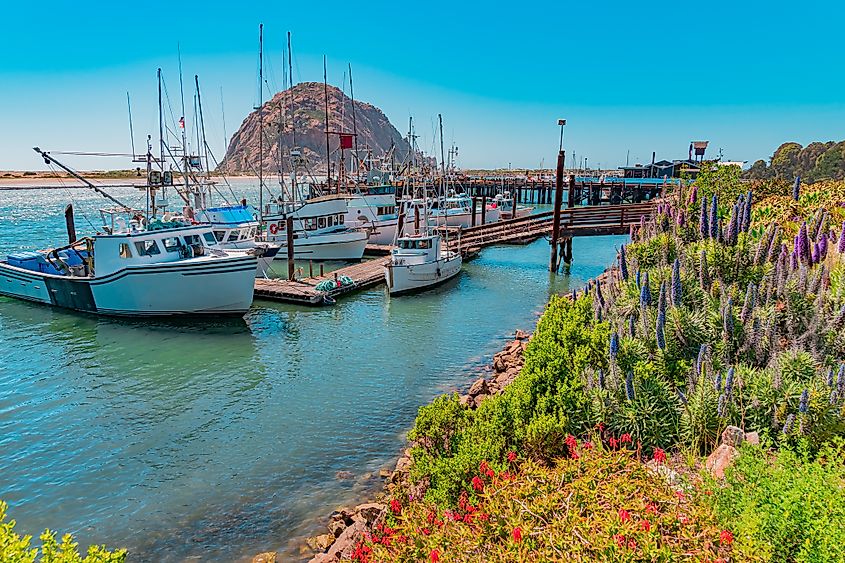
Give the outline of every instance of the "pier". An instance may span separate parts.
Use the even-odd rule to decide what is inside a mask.
[[[603,179],[575,176],[575,182],[565,182],[564,186],[567,200],[571,189],[573,205],[613,205],[639,203],[653,199],[659,196],[669,180],[650,178],[633,178],[607,177]],[[553,204],[555,188],[555,180],[505,177],[500,179],[488,178],[469,178],[457,180],[455,185],[478,202],[491,201],[496,195],[507,191],[517,203],[540,204]]]
[[[297,280],[256,278],[255,283],[255,297],[262,299],[310,305],[330,304],[334,298],[344,294],[378,285],[384,281],[384,273],[383,266],[386,260],[384,255],[346,266],[322,276],[309,277]],[[317,285],[325,281],[335,282],[335,287],[327,292],[316,289]],[[343,285],[337,284],[337,280],[344,275],[353,280],[353,284]]]

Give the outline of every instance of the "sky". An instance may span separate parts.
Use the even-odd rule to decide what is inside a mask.
[[[328,58],[328,82],[343,87],[348,65],[352,66],[356,99],[378,105],[403,135],[413,115],[423,151],[434,152],[437,114],[443,114],[446,144],[458,145],[458,165],[470,168],[554,166],[559,140],[558,118],[566,118],[565,143],[567,159],[607,168],[659,158],[685,158],[690,140],[709,140],[708,156],[750,161],[767,157],[784,141],[810,142],[845,139],[845,77],[840,40],[845,4],[833,1],[708,3],[704,2],[376,2],[158,2],[15,2],[6,4],[0,43],[0,170],[45,169],[33,146],[59,151],[132,152],[126,97],[130,93],[136,150],[142,153],[145,135],[158,136],[156,69],[161,66],[167,92],[165,115],[171,124],[181,116],[178,55],[181,51],[188,130],[193,115],[194,75],[199,76],[207,138],[218,159],[225,153],[224,144],[258,101],[258,26],[265,24],[266,96],[282,86],[284,34],[292,32],[295,81],[322,81],[322,55]],[[130,168],[128,158],[66,157],[69,164],[81,169]]]

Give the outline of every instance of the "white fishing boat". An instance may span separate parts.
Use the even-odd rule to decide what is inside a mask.
[[[345,222],[350,226],[357,226],[368,230],[370,244],[392,245],[397,236],[398,216],[396,202],[396,188],[391,185],[375,185],[362,188],[348,198]]]
[[[257,257],[250,251],[224,251],[219,249],[211,227],[153,220],[146,228],[142,219],[132,219],[127,223],[118,217],[100,233],[51,250],[13,253],[0,263],[0,294],[39,303],[91,313],[116,316],[243,315],[252,304]]]
[[[514,205],[513,195],[508,191],[496,195],[493,201],[492,206],[498,210],[500,220],[505,220],[527,216],[533,211],[533,207],[523,206],[517,204],[515,215],[513,211]]]
[[[424,290],[442,283],[456,276],[461,271],[462,261],[461,253],[443,249],[440,235],[428,233],[419,235],[402,237],[397,240],[397,247],[391,251],[390,259],[385,266],[385,277],[389,292],[392,295]]]
[[[431,210],[431,216],[430,221],[435,224],[444,224],[451,227],[456,227],[467,228],[472,226],[473,205],[472,198],[465,194],[456,194],[453,192],[446,197],[439,200],[436,207]],[[482,222],[480,213],[485,213],[484,223],[490,223],[498,221],[500,217],[499,209],[491,205],[487,205],[486,209],[477,211],[476,224],[480,225]]]
[[[287,258],[287,219],[292,218],[294,254],[296,260],[335,261],[356,261],[362,258],[369,236],[366,230],[346,225],[346,219],[348,211],[348,196],[333,194],[296,201],[275,203],[265,205],[264,220],[267,226],[265,235],[267,240],[280,245],[282,249],[277,258]]]

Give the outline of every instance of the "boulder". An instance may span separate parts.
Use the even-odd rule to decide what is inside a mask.
[[[474,407],[477,408],[479,407],[483,400],[484,400],[490,395],[484,394],[480,394],[475,397],[474,398]]]
[[[360,519],[352,518],[359,522],[361,519],[368,524],[370,524],[376,520],[385,510],[385,505],[378,503],[365,503],[355,507],[355,512]]]
[[[493,360],[493,368],[496,373],[504,372],[507,368],[507,366],[503,360],[502,355],[496,354]]]
[[[745,432],[737,426],[727,426],[721,436],[721,444],[725,444],[736,448],[741,445],[745,438]]]
[[[463,406],[467,406],[472,407],[474,404],[473,398],[469,395],[462,395],[460,398],[460,404]]]
[[[276,563],[277,552],[266,552],[257,555],[252,558],[252,563]]]
[[[343,531],[348,527],[345,521],[341,519],[337,520],[331,520],[328,525],[329,532],[336,538],[340,536]]]
[[[320,534],[306,539],[306,543],[314,552],[325,552],[334,542],[336,537],[332,534]]]
[[[351,554],[356,542],[359,540],[366,530],[366,525],[361,521],[357,521],[351,526],[345,529],[341,534],[334,542],[322,558],[316,558],[312,559],[312,563],[321,563],[337,561],[344,557],[348,558]]]
[[[530,338],[530,334],[526,332],[521,330],[517,330],[515,333],[515,339],[520,340],[526,340]]]
[[[756,432],[750,432],[745,434],[745,441],[752,445],[756,446],[760,445],[760,440],[759,433],[755,431]]]
[[[471,397],[475,397],[481,394],[489,394],[489,390],[487,380],[483,378],[480,378],[473,383],[468,392]]]
[[[379,471],[379,477],[383,479],[389,478],[390,477],[392,472],[389,469],[385,468],[381,468]]]
[[[338,480],[348,480],[354,478],[354,474],[352,472],[348,471],[338,471],[334,477]]]
[[[495,381],[497,385],[501,388],[503,388],[510,384],[516,377],[519,373],[519,369],[514,367],[509,369],[503,373],[498,376]]]
[[[723,443],[717,449],[713,451],[707,459],[705,465],[706,468],[715,478],[720,479],[724,478],[724,474],[726,469],[731,466],[733,462],[739,454],[739,452],[736,447]]]
[[[348,507],[341,507],[334,511],[330,515],[330,521],[343,521],[346,525],[350,525],[355,514],[354,510]]]

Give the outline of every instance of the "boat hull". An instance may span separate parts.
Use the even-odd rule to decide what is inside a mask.
[[[459,253],[449,257],[444,257],[437,261],[414,264],[387,264],[384,269],[386,281],[390,295],[396,295],[407,294],[426,290],[443,283],[453,278],[461,271],[462,259]]]
[[[294,260],[333,261],[359,261],[363,256],[368,240],[368,234],[363,231],[352,230],[335,233],[330,233],[315,235],[308,237],[301,236],[294,240]],[[276,240],[283,245],[275,258],[283,260],[287,258],[287,246],[285,242]]]
[[[391,220],[381,220],[375,223],[373,230],[369,234],[369,243],[379,245],[394,245],[397,235],[398,219]]]
[[[43,304],[100,315],[115,316],[244,315],[252,304],[257,258],[247,253],[230,257],[209,259],[200,257],[194,260],[154,264],[134,265],[100,278],[77,278],[36,272],[0,263],[0,294]]]

